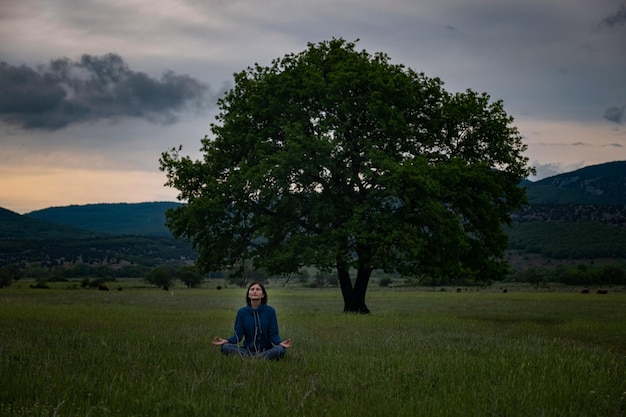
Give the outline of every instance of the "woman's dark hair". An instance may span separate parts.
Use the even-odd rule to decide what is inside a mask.
[[[261,282],[255,281],[250,284],[247,289],[246,294],[246,303],[247,305],[251,305],[251,301],[248,295],[250,288],[254,285],[259,285],[261,288],[263,292],[263,296],[261,300],[261,304],[267,304],[268,297],[267,292],[264,286]]]

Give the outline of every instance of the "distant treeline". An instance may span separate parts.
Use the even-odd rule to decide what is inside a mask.
[[[555,260],[572,259],[594,259],[601,258],[626,259],[626,228],[612,225],[595,222],[536,221],[517,223],[507,230],[509,237],[509,248],[518,251],[528,253],[536,253]]]
[[[551,282],[575,286],[603,286],[626,285],[626,269],[624,265],[617,264],[597,265],[578,264],[574,266],[558,266],[550,268],[544,267],[530,267],[526,269],[518,271],[512,274],[508,281],[529,283],[537,286]]]
[[[68,229],[68,236],[51,233],[57,238],[47,238],[48,234],[41,234],[43,222],[9,213],[0,237],[0,270],[6,282],[21,277],[40,279],[72,279],[88,277],[94,279],[136,278],[145,276],[152,269],[165,265],[190,264],[196,259],[197,253],[189,243],[169,237],[156,237],[133,235],[122,236],[77,232],[73,229]],[[509,249],[522,254],[538,254],[557,261],[584,262],[581,267],[540,268],[524,266],[503,279],[528,282],[558,282],[574,285],[624,285],[624,266],[617,263],[626,259],[626,206],[569,205],[563,204],[533,204],[526,210],[515,214],[513,226],[506,229],[509,239]],[[420,277],[410,280],[417,285],[472,285],[455,277],[437,278]],[[616,265],[604,267],[593,266],[593,260],[615,260]]]
[[[249,269],[242,275],[232,274],[228,271],[220,271],[203,274],[192,265],[186,264],[163,265],[152,267],[130,265],[114,267],[106,265],[91,265],[80,263],[74,265],[61,267],[43,266],[37,264],[23,265],[12,264],[0,267],[0,288],[8,286],[22,279],[36,280],[39,288],[45,288],[47,282],[70,281],[81,280],[81,287],[94,287],[101,283],[113,282],[126,278],[140,278],[156,286],[166,288],[176,280],[181,280],[187,287],[195,287],[212,278],[226,279],[230,284],[241,285],[254,281],[265,281],[271,278],[265,271]],[[508,277],[503,277],[503,282],[522,282],[538,286],[553,283],[575,286],[617,286],[626,285],[626,265],[617,263],[608,265],[580,264],[574,266],[532,267],[512,272]],[[397,276],[392,280],[390,275],[381,272],[380,285],[387,286],[393,282],[403,281],[402,286],[430,286],[463,285],[467,286],[491,284],[483,282],[470,282],[453,277],[434,280],[423,277],[419,279],[404,278]],[[306,271],[301,275],[294,277],[294,281],[308,287],[338,286],[336,274],[319,273],[312,276]],[[282,277],[287,282],[290,278]]]
[[[122,263],[127,263],[148,267],[172,261],[189,260],[195,260],[196,254],[190,244],[173,238],[163,237],[135,236],[109,236],[105,235],[91,238],[73,239],[27,240],[23,239],[0,240],[0,265],[17,264],[22,265],[36,263],[50,267],[83,263],[90,265],[114,265]]]
[[[583,204],[531,204],[523,210],[514,213],[513,218],[517,223],[536,222],[553,222],[557,221],[562,222],[594,222],[619,226],[626,226],[626,205],[605,205]]]

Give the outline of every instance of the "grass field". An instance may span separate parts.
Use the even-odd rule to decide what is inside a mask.
[[[46,290],[14,286],[0,290],[0,417],[13,416],[282,416],[430,416],[626,416],[626,292],[611,292],[607,295],[566,292],[478,291],[448,292],[371,288],[367,301],[372,315],[345,315],[339,289],[286,288],[268,284],[269,303],[277,308],[282,338],[292,338],[294,345],[283,361],[275,362],[222,356],[210,342],[214,336],[230,336],[236,309],[244,302],[244,289],[234,288],[175,289],[172,293],[122,281],[123,291],[67,290],[68,282]]]

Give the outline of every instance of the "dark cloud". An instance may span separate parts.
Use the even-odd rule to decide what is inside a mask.
[[[622,26],[626,24],[626,5],[622,5],[617,12],[606,17],[600,22],[600,27],[608,27],[610,28],[618,26]]]
[[[607,120],[616,123],[621,124],[623,119],[624,113],[624,107],[610,107],[605,110],[604,117]]]
[[[165,124],[174,123],[177,119],[177,113],[186,109],[203,109],[209,92],[208,86],[189,76],[168,71],[159,79],[152,78],[144,73],[131,70],[119,55],[108,54],[103,56],[83,55],[79,61],[73,61],[66,58],[52,60],[49,64],[36,69],[24,65],[17,67],[0,61],[0,121],[28,129],[59,129],[74,123],[128,117],[134,117]]]

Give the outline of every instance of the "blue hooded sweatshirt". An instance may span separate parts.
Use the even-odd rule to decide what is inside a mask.
[[[282,341],[279,335],[277,318],[276,313],[274,308],[265,304],[261,304],[255,309],[250,306],[246,306],[239,309],[236,316],[233,336],[227,339],[229,343],[238,344],[243,340],[243,347],[247,348],[252,351],[261,351],[269,349],[278,344]]]

